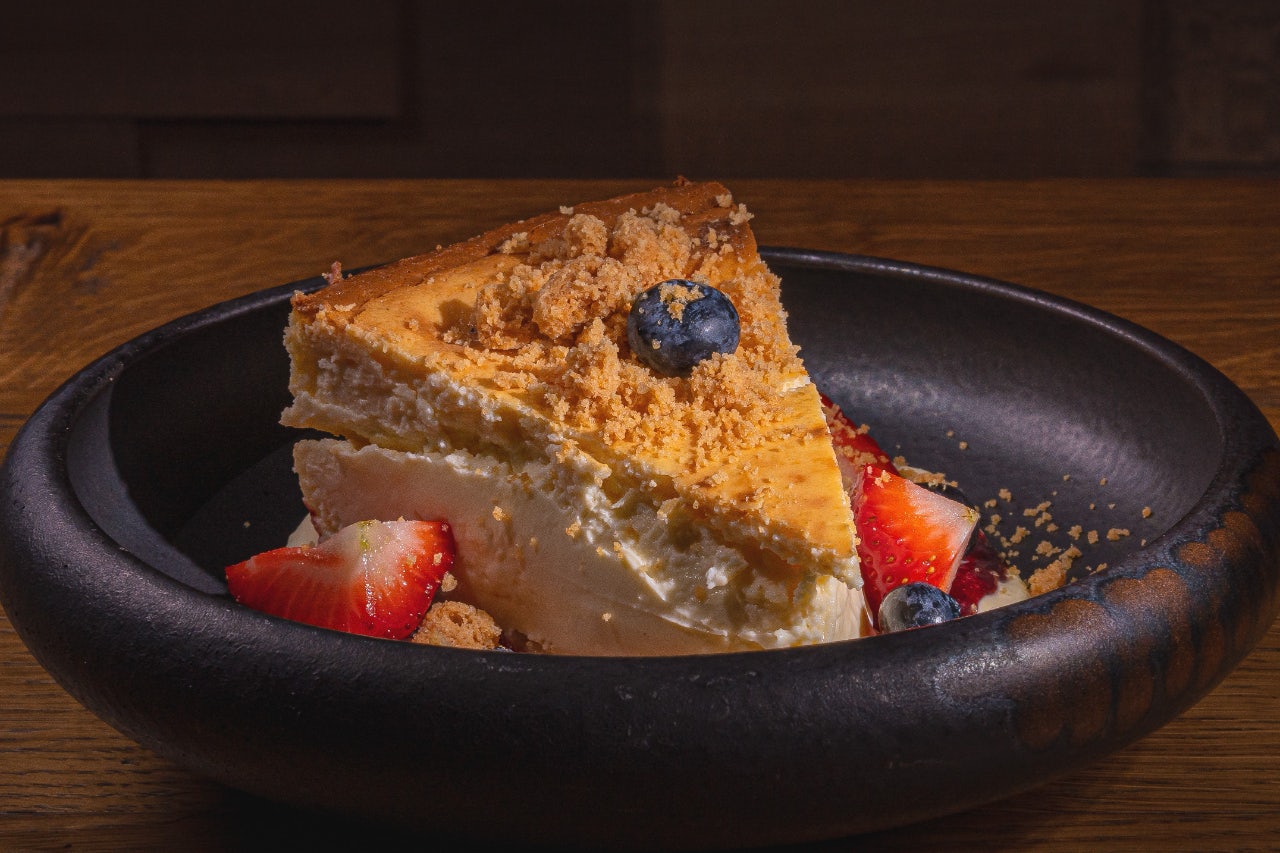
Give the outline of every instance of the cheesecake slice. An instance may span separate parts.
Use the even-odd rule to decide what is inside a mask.
[[[291,359],[292,404],[281,417],[285,424],[322,430],[334,437],[298,442],[294,463],[314,525],[321,536],[365,519],[446,519],[458,543],[451,597],[482,609],[529,649],[568,654],[676,654],[786,647],[855,637],[867,633],[852,514],[818,395],[787,333],[779,282],[759,256],[746,211],[721,184],[680,182],[666,188],[568,208],[505,226],[462,243],[350,276],[335,268],[325,289],[295,296],[285,340]],[[704,283],[726,294],[737,310],[741,329],[735,351],[711,354],[684,376],[662,376],[630,350],[627,315],[636,294],[670,280]]]

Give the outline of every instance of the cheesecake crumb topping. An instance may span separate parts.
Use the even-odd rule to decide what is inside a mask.
[[[690,303],[703,298],[703,293],[696,288],[681,283],[677,280],[661,284],[659,292],[660,298],[672,319],[678,321],[682,319],[685,308]]]
[[[745,225],[752,215],[727,194],[716,198],[710,214],[689,214],[663,203],[623,212],[610,222],[584,212],[568,216],[559,232],[536,243],[523,231],[502,242],[497,251],[520,256],[520,261],[505,274],[478,285],[471,312],[443,334],[447,341],[465,346],[468,357],[495,367],[501,387],[535,391],[557,419],[575,428],[595,432],[605,441],[692,447],[694,467],[779,436],[778,398],[804,371],[777,309],[779,281],[756,259],[753,246],[739,258],[736,250],[752,245]],[[709,283],[732,299],[742,324],[739,349],[733,354],[717,354],[696,366],[688,377],[661,377],[634,356],[627,341],[626,320],[634,296],[655,284],[676,278]],[[695,288],[668,283],[662,297],[675,314],[700,294]]]

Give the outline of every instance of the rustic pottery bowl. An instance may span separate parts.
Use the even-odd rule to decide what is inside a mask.
[[[1046,502],[1058,531],[1037,530],[1029,541],[1065,537],[1070,526],[1130,532],[1081,549],[1075,583],[1025,602],[934,628],[797,650],[679,658],[564,658],[432,648],[338,634],[253,613],[226,597],[221,567],[281,542],[302,514],[287,451],[297,434],[276,424],[287,397],[282,331],[289,294],[304,281],[212,307],[126,343],[74,376],[33,415],[7,453],[0,485],[0,592],[10,619],[37,659],[84,705],[139,743],[203,775],[266,798],[473,839],[607,847],[732,847],[837,837],[926,819],[1011,795],[1086,764],[1158,728],[1204,695],[1258,642],[1276,614],[1280,550],[1280,457],[1276,435],[1247,397],[1203,361],[1138,326],[1077,304],[1001,282],[875,258],[773,249],[767,259],[782,277],[793,333],[819,386],[915,465],[946,470],[974,500],[996,499],[1004,536],[1034,521],[1020,511]]]

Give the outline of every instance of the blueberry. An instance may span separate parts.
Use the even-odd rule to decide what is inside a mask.
[[[673,278],[649,288],[634,298],[627,322],[628,341],[635,355],[656,372],[665,376],[687,376],[694,366],[717,352],[732,353],[738,346],[740,327],[738,314],[732,302],[721,291],[702,283]]]
[[[957,601],[941,589],[925,582],[913,582],[895,588],[885,595],[881,603],[878,617],[879,627],[882,632],[892,632],[945,622],[960,617],[960,607]]]

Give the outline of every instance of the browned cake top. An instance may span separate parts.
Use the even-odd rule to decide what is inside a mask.
[[[685,495],[737,514],[757,514],[820,546],[846,553],[852,549],[851,523],[817,395],[788,336],[777,280],[759,257],[747,210],[720,184],[680,182],[668,188],[575,207],[505,226],[457,245],[346,278],[334,274],[329,288],[294,299],[295,322],[320,324],[354,337],[403,370],[438,370],[513,404],[518,411],[538,413],[597,458],[639,460],[639,469],[668,476]],[[626,319],[633,297],[650,286],[675,278],[704,282],[721,290],[734,302],[742,324],[737,352],[715,355],[697,365],[688,377],[661,377],[633,355],[627,342]]]

